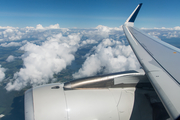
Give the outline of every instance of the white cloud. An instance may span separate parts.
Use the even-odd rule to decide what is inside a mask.
[[[1,38],[5,41],[10,41],[17,40],[21,39],[24,34],[25,33],[21,33],[23,32],[19,31],[18,27],[17,29],[13,29],[9,28],[5,30],[1,33],[0,39]]]
[[[180,30],[180,26],[177,26],[173,28],[176,30]]]
[[[88,56],[85,62],[83,63],[82,68],[80,68],[78,72],[74,74],[73,75],[74,78],[79,78],[91,76],[95,75],[98,73],[110,73],[128,70],[136,70],[140,68],[140,66],[137,60],[130,47],[131,46],[126,46],[119,42],[111,39],[105,39],[96,47],[92,49],[95,49],[95,53],[92,54]]]
[[[5,78],[5,74],[4,71],[5,73],[5,68],[2,68],[0,64],[0,82],[3,82],[1,81]]]
[[[98,29],[99,31],[106,32],[110,32],[110,28],[106,26],[100,25],[99,25],[95,28]]]
[[[8,26],[4,27],[0,26],[0,29],[17,29],[18,27],[15,28],[15,27]]]
[[[50,25],[49,27],[44,27],[40,24],[36,25],[36,29],[60,29],[60,27],[58,23],[54,25]],[[27,28],[27,27],[26,26],[26,28]],[[28,28],[29,28],[29,27],[28,26]]]
[[[56,25],[51,25],[47,28],[52,29],[59,29],[60,28],[59,24],[54,24]]]
[[[109,32],[113,30],[122,31],[123,29],[121,24],[121,27],[120,25],[118,29],[117,27],[111,28],[106,26],[100,25],[99,25],[95,28],[98,29],[100,31]]]
[[[116,28],[111,28],[106,26],[100,25],[99,25],[94,29],[88,29],[81,31],[81,34],[85,37],[87,37],[90,41],[90,39],[93,40],[98,41],[96,42],[103,40],[101,39],[109,38],[109,35],[116,35],[118,34],[120,36],[124,34],[122,30],[122,26],[118,27],[120,28],[114,27]]]
[[[176,31],[172,31],[174,32],[167,32],[169,33],[163,36],[166,36],[166,38],[174,38],[172,37],[176,38],[179,37],[180,33]]]
[[[53,79],[53,73],[57,73],[66,68],[66,66],[71,64],[72,60],[74,60],[74,54],[77,50],[78,44],[80,40],[79,34],[75,34],[67,36],[68,37],[63,37],[62,34],[59,34],[55,36],[48,39],[50,40],[43,42],[41,46],[30,43],[28,43],[22,47],[21,46],[21,50],[24,50],[25,52],[22,57],[24,64],[24,68],[21,68],[20,71],[15,73],[14,76],[15,81],[13,82],[9,82],[6,87],[7,91],[14,90],[19,90],[23,88],[28,84],[32,85],[36,85],[43,84],[49,82],[50,79]]]
[[[36,29],[44,29],[44,28],[41,24],[37,24],[39,25],[36,25]]]
[[[13,32],[13,29],[7,28],[9,29],[7,29],[2,33],[6,34],[4,33],[9,33]]]
[[[160,39],[158,36],[162,35],[158,32],[149,32],[148,34],[157,38]]]
[[[0,118],[1,118],[5,116],[4,114],[0,114]]]
[[[12,55],[10,55],[6,60],[7,62],[11,62],[14,61],[15,57]]]
[[[26,29],[34,29],[34,27],[33,27],[29,26],[31,27],[27,26]]]
[[[58,33],[60,34],[53,35],[52,37],[47,38],[47,40],[52,41],[58,41],[60,43],[65,43],[71,46],[79,46],[80,39],[81,37],[79,33],[73,34],[71,34],[66,37],[64,37],[62,33]]]
[[[89,44],[94,44],[99,43],[95,40],[91,39],[88,39],[84,41],[83,40],[80,46],[83,46]]]
[[[2,43],[0,46],[5,47],[20,46],[23,45],[19,42],[11,42],[9,43]]]

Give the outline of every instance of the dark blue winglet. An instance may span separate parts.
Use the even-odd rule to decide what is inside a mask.
[[[140,3],[139,6],[131,17],[128,22],[134,22],[137,16],[140,9],[142,5],[142,3]]]

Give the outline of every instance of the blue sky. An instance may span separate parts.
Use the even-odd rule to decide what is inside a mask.
[[[18,27],[23,28],[21,27],[31,26],[35,27],[37,24],[41,24],[45,27],[46,26],[59,23],[60,27],[67,28],[71,28],[75,27],[80,28],[91,28],[95,27],[99,25],[104,25],[110,27],[118,27],[123,24],[128,17],[135,8],[139,3],[143,3],[142,7],[136,21],[136,27],[145,27],[149,28],[158,27],[172,27],[179,26],[180,14],[179,15],[180,9],[180,0],[0,0],[0,26],[7,26]]]

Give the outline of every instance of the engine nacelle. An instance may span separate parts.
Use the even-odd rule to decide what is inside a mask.
[[[25,92],[25,119],[28,120],[123,120],[127,120],[131,118],[134,107],[135,97],[135,91],[137,86],[142,85],[149,84],[147,79],[144,73],[139,73],[135,71],[130,71],[128,72],[123,72],[112,74],[95,77],[86,78],[75,80],[61,84],[57,83],[46,85],[40,86],[29,90]],[[145,110],[151,109],[149,103],[146,108],[144,105]]]

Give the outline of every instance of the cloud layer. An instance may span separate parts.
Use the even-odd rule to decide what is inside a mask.
[[[60,28],[59,24],[51,25],[47,27],[43,27],[40,23],[35,27],[18,28],[8,27],[0,27],[0,47],[3,49],[10,49],[10,47],[14,47],[18,48],[24,52],[22,56],[15,56],[23,60],[23,67],[14,73],[14,77],[6,79],[7,84],[6,87],[7,91],[14,90],[20,90],[27,86],[35,86],[52,82],[56,81],[53,75],[60,72],[73,62],[72,61],[76,59],[76,54],[80,55],[79,57],[86,60],[82,63],[82,67],[78,70],[72,75],[74,78],[78,78],[101,74],[123,71],[128,70],[136,70],[140,68],[140,66],[130,47],[127,42],[122,30],[122,26],[115,28],[111,28],[106,26],[100,25],[95,28],[89,29],[76,29]],[[145,32],[158,38],[179,38],[180,36],[179,26],[172,28],[156,28],[150,29],[142,28]],[[2,82],[5,77],[5,68],[0,67],[0,82]],[[78,53],[82,49],[87,47],[89,46],[90,50],[86,52],[85,57]],[[8,62],[16,61],[12,53],[6,60]]]
[[[174,38],[180,38],[180,26],[177,26],[173,28],[164,28],[166,27],[158,28],[141,28],[141,30],[143,30],[150,35],[151,35],[157,38],[162,39],[167,38],[165,39]]]

